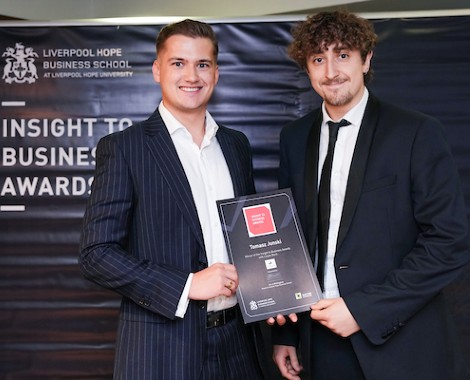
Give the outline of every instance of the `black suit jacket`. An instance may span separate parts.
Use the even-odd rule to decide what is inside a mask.
[[[349,174],[335,257],[335,269],[340,293],[361,328],[351,339],[353,346],[367,379],[379,380],[434,379],[464,379],[458,348],[441,292],[443,288],[455,279],[470,258],[468,246],[468,228],[464,203],[457,172],[440,124],[433,118],[384,103],[370,95],[361,126]],[[320,108],[284,128],[281,134],[280,189],[291,186],[313,260],[317,233],[317,192],[319,136],[322,117]],[[307,315],[303,315],[299,326],[276,329],[275,343],[294,345],[301,343],[304,358],[308,358],[311,341],[310,331],[311,321]],[[308,376],[309,364],[304,362]]]
[[[80,252],[80,266],[85,276],[100,285],[113,290],[123,296],[121,307],[115,359],[115,379],[161,379],[186,380],[194,378],[201,370],[205,342],[206,302],[191,301],[184,319],[175,318],[176,309],[189,273],[205,269],[208,264],[200,225],[190,186],[170,136],[157,110],[148,120],[102,138],[97,146],[97,163],[94,181],[85,216]],[[216,136],[225,157],[232,179],[235,196],[254,193],[251,152],[246,136],[240,132],[220,126]]]

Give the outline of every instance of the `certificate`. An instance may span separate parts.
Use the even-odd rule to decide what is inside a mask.
[[[287,315],[307,310],[323,296],[311,261],[290,189],[283,189],[275,191],[217,201],[218,210],[230,259],[237,269],[239,277],[239,286],[237,290],[237,297],[245,323],[260,321],[279,314]]]

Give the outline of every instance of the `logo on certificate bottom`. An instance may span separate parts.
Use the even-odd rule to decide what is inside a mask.
[[[265,260],[265,265],[268,270],[277,268],[277,264],[275,259],[273,258]]]
[[[246,207],[243,208],[243,211],[247,228],[249,237],[254,237],[267,235],[276,233],[277,232],[272,213],[270,204],[268,203],[259,205]]]

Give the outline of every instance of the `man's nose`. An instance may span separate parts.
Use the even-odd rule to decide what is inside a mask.
[[[196,81],[198,78],[198,72],[196,67],[191,65],[187,65],[185,68],[184,75],[185,73],[185,79],[189,81]]]
[[[338,72],[336,65],[334,61],[335,60],[328,60],[326,64],[325,74],[327,78],[333,78],[337,76]]]

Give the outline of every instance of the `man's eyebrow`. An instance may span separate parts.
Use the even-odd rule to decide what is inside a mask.
[[[334,49],[334,51],[338,52],[344,50],[351,50],[351,48],[349,46],[345,45],[337,45]]]
[[[167,58],[170,61],[174,60],[183,61],[188,61],[188,59],[186,58],[175,56]],[[210,63],[214,62],[214,60],[209,58],[200,58],[202,59],[198,59],[197,62],[202,62],[206,63],[206,62]]]

